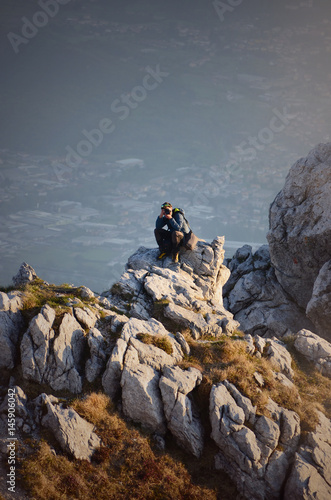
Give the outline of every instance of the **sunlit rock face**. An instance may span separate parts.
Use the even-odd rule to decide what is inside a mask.
[[[271,261],[275,269],[277,278],[282,287],[295,301],[299,306],[305,309],[312,297],[315,282],[324,264],[330,260],[331,252],[331,143],[318,145],[304,158],[299,159],[292,167],[286,179],[284,187],[276,197],[270,208],[269,218],[270,222],[270,229],[267,236],[270,250]],[[314,323],[316,314],[309,315]],[[331,326],[327,334],[331,335]]]

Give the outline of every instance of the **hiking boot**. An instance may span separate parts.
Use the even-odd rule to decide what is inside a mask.
[[[173,253],[172,260],[174,263],[178,263],[179,261],[179,255],[180,254],[176,253],[174,255]]]
[[[163,251],[162,253],[161,251],[157,258],[158,260],[162,260],[166,257],[167,253]]]

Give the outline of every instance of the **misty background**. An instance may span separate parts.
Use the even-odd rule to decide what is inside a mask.
[[[128,257],[140,246],[155,247],[153,232],[160,205],[166,201],[183,208],[195,233],[208,241],[224,234],[227,257],[245,242],[257,247],[266,242],[269,205],[283,185],[290,166],[318,143],[330,141],[331,59],[330,1],[323,0],[263,2],[256,0],[163,0],[121,1],[105,0],[3,0],[1,4],[0,203],[0,285],[7,286],[23,261],[33,266],[40,277],[55,284],[66,282],[88,286],[98,292],[108,289],[123,271]]]

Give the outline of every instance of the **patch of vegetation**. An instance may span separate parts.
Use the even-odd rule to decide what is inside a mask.
[[[6,293],[7,294],[17,289],[17,287],[13,286],[9,286],[5,287],[0,287],[0,292]],[[1,495],[0,497],[1,499]]]
[[[172,355],[173,351],[173,348],[171,343],[169,339],[164,335],[152,335],[144,333],[141,333],[137,335],[138,340],[146,344],[149,344],[159,348],[166,352],[167,354]]]
[[[130,302],[134,298],[134,294],[126,291],[123,289],[120,283],[117,283],[113,284],[110,290],[111,294],[119,296],[125,301]]]
[[[294,382],[299,391],[302,403],[298,409],[296,410],[303,422],[302,427],[303,431],[308,431],[313,429],[317,423],[318,418],[315,410],[320,410],[331,420],[331,402],[330,398],[331,388],[331,380],[323,375],[317,370],[316,366],[294,348],[294,338],[287,338],[285,342],[293,360],[292,365],[294,372]]]
[[[56,311],[57,318],[62,318],[66,312],[71,312],[71,307],[67,305],[70,300],[79,299],[82,306],[88,306],[95,302],[95,298],[89,299],[82,299],[80,295],[80,287],[73,287],[67,284],[56,286],[58,285],[49,284],[38,278],[31,282],[21,287],[20,290],[23,294],[23,313],[28,323],[38,313],[43,306],[47,304]],[[76,307],[80,307],[78,303]]]
[[[190,341],[191,355],[178,365],[184,369],[192,366],[202,370],[203,378],[201,385],[197,388],[196,395],[203,418],[207,420],[209,413],[209,396],[212,385],[227,380],[235,385],[244,396],[248,397],[257,408],[257,413],[269,416],[269,412],[266,408],[269,398],[273,399],[279,405],[290,410],[297,412],[300,418],[303,432],[312,431],[315,427],[318,420],[316,410],[322,410],[330,419],[331,415],[331,405],[330,401],[331,381],[319,373],[312,365],[307,370],[307,361],[301,360],[301,367],[296,360],[293,367],[295,374],[294,382],[298,391],[288,388],[274,378],[274,370],[269,361],[264,357],[260,358],[254,357],[246,352],[246,343],[242,341],[233,341],[229,337],[218,342],[204,343]],[[263,388],[259,387],[254,376],[255,371],[263,376],[264,384]],[[294,359],[299,358],[293,352]]]
[[[37,500],[64,500],[76,498],[83,500],[92,498],[96,500],[113,499],[125,500],[132,498],[139,500],[170,499],[216,500],[217,496],[215,489],[205,487],[194,483],[185,466],[178,460],[173,459],[169,454],[153,451],[148,439],[123,421],[115,411],[107,395],[94,393],[83,400],[74,400],[73,408],[84,418],[94,424],[103,444],[95,453],[91,463],[77,460],[73,461],[60,454],[54,455],[46,441],[41,441],[36,452],[25,458],[21,466],[21,472],[31,497]],[[198,474],[196,478],[201,483]]]

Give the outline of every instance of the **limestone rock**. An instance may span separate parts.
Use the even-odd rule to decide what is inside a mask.
[[[163,435],[166,430],[165,419],[159,386],[160,374],[157,370],[146,364],[139,364],[138,353],[131,345],[127,351],[125,357],[125,361],[121,379],[122,395],[122,407],[125,415],[134,421],[140,423],[150,431]]]
[[[99,315],[95,314],[92,310],[87,307],[82,308],[78,307],[74,307],[74,313],[77,320],[84,328],[94,328],[98,319]]]
[[[112,398],[116,397],[120,390],[120,383],[123,369],[124,365],[124,358],[128,345],[126,341],[120,338],[118,339],[114,348],[111,354],[107,363],[107,366],[102,378],[102,385],[105,392],[108,395]]]
[[[164,310],[164,315],[168,318],[172,320],[180,325],[185,328],[193,329],[194,338],[199,338],[200,336],[209,332],[209,327],[202,314],[180,306],[173,304],[168,304]]]
[[[331,421],[321,412],[319,412],[319,422],[314,432],[309,433],[307,440],[307,442],[313,463],[320,474],[331,488],[331,463],[330,459],[331,455]]]
[[[268,358],[275,368],[286,375],[290,380],[293,380],[294,373],[292,367],[291,368],[292,360],[291,355],[287,350],[284,344],[275,338],[267,341],[267,352]]]
[[[203,428],[201,423],[193,401],[190,397],[190,394],[193,390],[202,380],[202,374],[198,369],[190,368],[185,371],[177,367],[167,367],[163,367],[163,375],[160,380],[159,386],[161,391],[164,408],[164,412],[168,423],[168,427],[171,432],[176,438],[178,442],[184,449],[190,451],[195,457],[199,458],[202,452],[203,446]]]
[[[298,453],[295,457],[295,461],[289,479],[286,484],[284,495],[284,500],[298,500],[305,499],[328,500],[331,496],[331,487],[318,472],[315,467],[300,454]]]
[[[158,370],[165,366],[170,366],[174,365],[176,361],[180,361],[182,358],[181,354],[177,357],[167,353],[162,349],[150,344],[146,344],[135,338],[131,337],[129,344],[137,351],[139,362],[143,364],[146,364]]]
[[[8,398],[14,399],[15,403],[14,402],[15,412],[15,418],[18,419],[19,418],[25,420],[27,419],[29,413],[27,407],[27,397],[23,390],[18,386],[13,386],[8,393],[0,406],[0,414],[8,414]],[[17,425],[17,419],[16,423]]]
[[[183,248],[181,249],[180,260],[180,267],[173,265],[170,259],[169,263],[157,261],[158,249],[147,249],[141,246],[129,259],[127,265],[127,270],[145,270],[149,272],[153,272],[153,268],[158,267],[162,270],[166,266],[175,272],[185,272],[186,276],[191,274],[195,282],[203,291],[205,298],[209,299],[213,298],[219,302],[222,302],[222,287],[229,277],[229,272],[223,264],[224,254],[224,237],[216,237],[211,244],[200,241],[193,251],[187,251]],[[184,270],[191,270],[189,273]]]
[[[24,262],[23,262],[20,267],[18,273],[12,278],[14,286],[17,287],[24,285],[32,281],[38,277],[35,271],[31,266]]]
[[[281,431],[280,435],[279,442],[284,449],[285,453],[289,456],[294,453],[297,449],[300,437],[300,420],[298,414],[293,411],[283,408],[278,405],[273,401],[269,400],[267,408],[270,412],[272,419],[278,424]]]
[[[55,319],[55,311],[46,304],[39,314],[33,318],[26,333],[24,335],[21,344],[21,359],[23,376],[29,380],[48,384],[55,390],[62,390],[66,389],[73,393],[77,393],[81,392],[82,386],[82,380],[81,375],[84,369],[83,362],[86,340],[84,332],[78,322],[69,313],[65,314],[59,328],[59,333],[55,338],[55,333],[52,327]]]
[[[108,298],[113,305],[124,313],[129,312],[130,316],[140,319],[145,320],[149,319],[151,316],[153,307],[152,306],[153,303],[150,297],[145,293],[144,284],[146,276],[149,274],[147,270],[143,269],[129,269],[124,273],[123,273],[120,279],[112,288],[108,294]]]
[[[14,368],[17,356],[18,344],[19,337],[21,332],[24,327],[24,322],[22,314],[20,310],[23,306],[21,292],[15,292],[7,293],[0,292],[0,369],[10,369]]]
[[[331,260],[328,260],[321,268],[314,284],[311,298],[307,305],[306,313],[315,326],[318,334],[326,339],[331,340],[331,326],[330,328],[331,320]]]
[[[188,356],[190,355],[190,348],[185,338],[180,332],[176,332],[176,333],[175,337],[178,343],[179,343],[184,354]]]
[[[41,424],[52,432],[63,450],[71,455],[76,459],[91,461],[90,460],[94,451],[100,446],[101,442],[100,438],[94,433],[94,426],[80,417],[72,408],[66,408],[61,404],[53,404],[47,395],[43,393],[42,397],[47,413],[42,419]]]
[[[266,445],[272,450],[274,450],[278,444],[280,436],[280,429],[276,422],[267,417],[262,415],[257,420],[255,424],[254,430],[260,442],[264,443]]]
[[[245,417],[245,421],[246,421],[253,425],[255,423],[256,413],[256,406],[253,406],[249,398],[244,397],[236,387],[232,384],[225,380],[224,385],[230,393],[236,402],[239,407],[243,409]]]
[[[276,337],[280,338],[286,334],[295,333],[298,329],[298,325],[302,328],[310,328],[312,325],[305,315],[289,296],[284,291],[278,282],[275,273],[268,256],[265,246],[261,247],[253,256],[250,246],[246,245],[239,249],[229,264],[232,274],[224,289],[224,298],[230,311],[234,314],[234,319],[238,321],[245,332],[266,337]]]
[[[303,329],[298,332],[295,341],[294,345],[296,349],[308,359],[313,362],[322,374],[331,378],[331,344],[317,335],[307,330]]]
[[[19,311],[23,308],[23,293],[18,291],[14,291],[7,294],[3,292],[0,292],[0,311],[6,312],[9,311],[13,313],[15,313]]]
[[[250,500],[280,499],[281,491],[286,479],[288,469],[296,449],[300,435],[300,427],[297,415],[274,404],[270,405],[271,417],[262,416],[256,417],[252,403],[247,401],[233,385],[226,381],[212,387],[210,398],[210,418],[212,429],[211,436],[221,449],[215,458],[215,468],[225,470],[236,483],[239,493]],[[251,418],[249,427],[244,424]],[[280,444],[284,451],[277,449]]]
[[[103,336],[97,328],[92,328],[89,332],[87,339],[90,352],[90,357],[87,361],[85,367],[85,371],[86,379],[91,383],[100,375],[104,368],[106,363],[106,345],[105,340]]]
[[[55,334],[52,327],[55,319],[55,311],[47,305],[44,305],[39,314],[32,319],[30,323],[29,328],[23,337],[20,348],[21,350],[21,361],[23,377],[29,380],[35,381],[39,383],[47,383],[49,371],[53,360],[51,350],[51,342],[54,338]]]
[[[319,145],[309,152],[307,157],[299,160],[293,165],[286,179],[284,187],[276,197],[270,208],[270,229],[267,235],[270,249],[271,260],[275,268],[278,280],[286,292],[292,296],[296,303],[305,308],[310,300],[312,295],[314,283],[323,265],[330,260],[331,250],[331,195],[331,143]]]
[[[59,330],[59,335],[55,338],[53,347],[55,368],[49,377],[49,383],[53,390],[61,390],[66,389],[73,393],[79,393],[82,389],[82,379],[81,375],[84,368],[82,363],[86,344],[86,340],[84,332],[81,328],[80,324],[76,321],[72,315],[67,313],[63,318]]]
[[[89,289],[88,287],[83,286],[81,287],[80,288],[80,296],[84,299],[91,299],[95,298],[95,296],[94,292]]]

